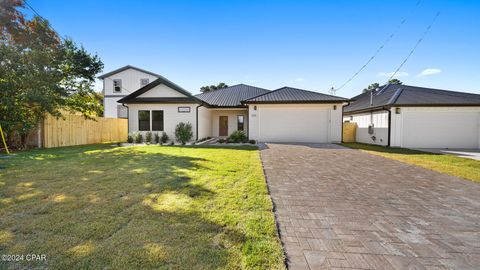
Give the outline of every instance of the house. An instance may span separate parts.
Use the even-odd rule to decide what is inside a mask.
[[[236,130],[241,130],[248,134],[249,139],[268,142],[304,142],[317,143],[340,142],[342,130],[342,108],[346,103],[348,99],[305,90],[285,87],[273,91],[243,84],[236,85],[211,92],[193,95],[188,91],[163,77],[131,66],[128,66],[98,77],[104,79],[105,95],[113,95],[116,85],[107,80],[121,80],[122,87],[119,91],[123,97],[116,93],[106,104],[105,111],[110,111],[106,116],[128,116],[129,133],[138,132],[166,132],[170,138],[174,138],[174,131],[177,124],[181,122],[188,122],[192,124],[195,140],[210,137],[226,137]],[[149,83],[132,91],[135,85],[139,86],[140,79],[148,74],[152,76]],[[117,108],[111,105],[112,99],[118,103]],[[124,86],[130,86],[129,90],[122,91]],[[121,113],[124,107],[127,112]]]
[[[103,80],[103,88],[102,92],[104,96],[104,117],[115,118],[127,118],[127,109],[116,101],[132,93],[140,88],[157,79],[160,78],[167,80],[160,75],[132,66],[128,65],[99,76],[98,78]]]
[[[406,85],[388,84],[373,91],[364,93],[353,98],[350,104],[344,107],[344,121],[357,123],[356,142],[387,146],[411,148],[480,148],[480,95],[468,93],[426,88]]]

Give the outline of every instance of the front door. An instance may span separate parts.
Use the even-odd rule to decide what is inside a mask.
[[[228,116],[220,116],[219,121],[219,136],[228,136]]]

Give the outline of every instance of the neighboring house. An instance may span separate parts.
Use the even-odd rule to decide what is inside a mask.
[[[128,65],[123,67],[97,77],[103,80],[103,88],[102,92],[104,95],[104,117],[119,118],[127,118],[127,108],[116,102],[121,98],[126,96],[134,92],[140,88],[157,79],[163,77],[157,74],[132,66]]]
[[[272,91],[256,87],[241,84],[193,96],[191,93],[161,76],[147,85],[116,101],[128,109],[129,132],[166,132],[170,138],[174,138],[175,126],[181,122],[188,122],[192,124],[194,135],[194,140],[210,137],[226,137],[236,130],[242,130],[247,133],[250,139],[261,141],[276,142],[313,142],[318,143],[341,142],[342,120],[342,106],[347,103],[347,99],[304,90],[285,87]]]
[[[395,84],[389,84],[376,90],[353,97],[351,103],[344,107],[344,121],[355,122],[358,126],[356,134],[356,141],[358,142],[388,146],[412,148],[480,148],[480,95],[475,94],[442,90]]]

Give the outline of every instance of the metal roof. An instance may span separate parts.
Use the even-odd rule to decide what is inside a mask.
[[[157,77],[161,77],[165,79],[164,77],[158,74],[142,69],[134,66],[128,65],[125,66],[112,71],[99,76],[98,77],[99,79],[103,79],[117,73],[130,69],[134,69],[138,71],[152,75]]]
[[[242,84],[232,86],[196,95],[195,97],[203,101],[213,107],[243,107],[241,102],[247,99],[264,94],[270,92],[269,90],[257,87]]]
[[[380,90],[372,92],[372,105],[370,99],[370,92],[363,93],[353,98],[350,104],[344,108],[344,112],[367,111],[383,107],[400,106],[480,106],[480,94],[476,94],[443,90],[398,84],[389,84],[381,87]]]
[[[248,99],[243,102],[246,103],[323,103],[344,102],[348,101],[348,99],[336,96],[329,95],[290,87],[284,87],[279,89],[278,89],[259,96]]]

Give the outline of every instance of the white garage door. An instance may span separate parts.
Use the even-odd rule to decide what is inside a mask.
[[[320,143],[328,143],[328,134],[329,112],[326,108],[284,107],[280,107],[261,108],[258,115],[259,117],[259,140],[265,142],[297,142]]]
[[[422,111],[418,112],[406,112],[403,117],[403,147],[418,148],[479,148],[479,121],[480,114],[477,112],[461,112],[451,111],[447,112],[437,111]]]

